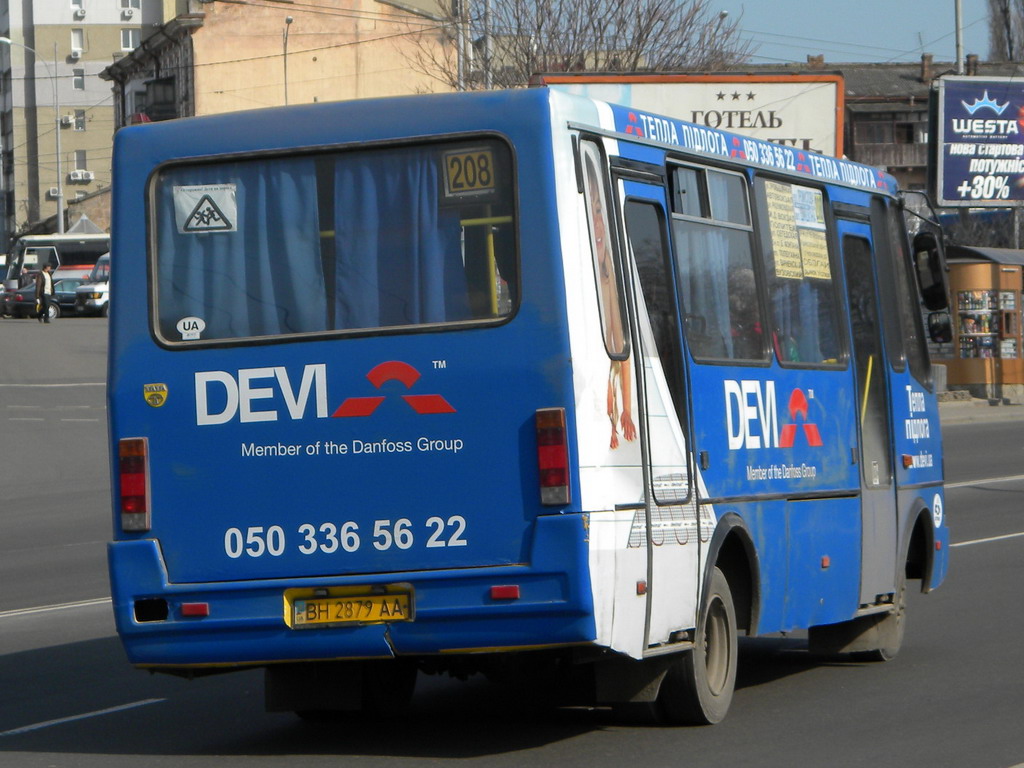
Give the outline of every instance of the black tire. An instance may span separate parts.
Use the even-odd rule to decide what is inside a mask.
[[[716,567],[706,588],[696,631],[693,650],[682,655],[666,674],[657,699],[662,720],[672,724],[708,725],[720,722],[727,714],[735,688],[738,648],[735,609],[728,582],[723,573]]]
[[[860,661],[885,662],[893,660],[897,655],[901,647],[905,632],[906,608],[906,579],[901,576],[894,595],[894,610],[879,620],[877,626],[878,648],[853,654],[853,658]]]
[[[55,302],[49,302],[47,310],[49,319],[52,320],[59,318],[61,315],[61,310],[59,304]]]
[[[108,303],[104,304],[99,313],[101,317],[108,317],[109,311],[109,300]]]

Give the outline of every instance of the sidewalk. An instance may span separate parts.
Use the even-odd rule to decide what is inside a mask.
[[[1001,421],[1024,421],[1024,406],[1016,404],[998,404],[992,405],[988,400],[974,399],[939,401],[940,417],[942,425],[972,423],[987,423]]]

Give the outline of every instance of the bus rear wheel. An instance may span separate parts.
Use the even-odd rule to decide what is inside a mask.
[[[723,573],[716,567],[707,586],[695,636],[693,650],[683,655],[667,672],[662,684],[657,703],[662,720],[672,724],[708,725],[720,722],[728,712],[735,686],[738,650],[735,608],[728,582]]]

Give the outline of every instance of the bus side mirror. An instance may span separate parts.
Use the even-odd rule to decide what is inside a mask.
[[[914,265],[917,274],[922,303],[927,309],[935,311],[947,309],[949,305],[946,284],[946,270],[941,243],[935,233],[928,231],[922,231],[915,236],[913,243]]]
[[[948,311],[943,310],[929,313],[928,318],[928,331],[931,341],[935,343],[949,343],[953,340],[952,324],[951,317]]]

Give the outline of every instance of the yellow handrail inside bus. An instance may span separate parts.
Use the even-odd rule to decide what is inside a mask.
[[[512,215],[504,216],[492,216],[460,220],[460,224],[465,227],[474,226],[480,226],[512,223]]]
[[[869,355],[868,360],[867,369],[865,378],[864,389],[862,400],[860,420],[862,425],[863,425],[866,414],[866,410],[868,401],[873,364],[874,355]]]
[[[486,233],[486,249],[488,273],[490,277],[489,282],[489,290],[490,308],[492,316],[498,316],[498,301],[497,272],[493,231],[489,228]],[[460,224],[464,227],[481,226],[490,226],[511,223],[513,217],[509,216],[489,216],[460,220]]]

